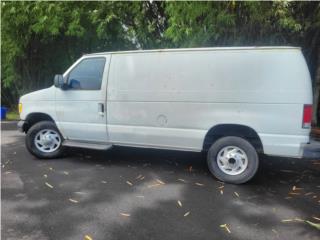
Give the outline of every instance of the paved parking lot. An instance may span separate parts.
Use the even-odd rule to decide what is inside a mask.
[[[247,240],[252,239],[319,239],[320,231],[303,220],[308,220],[314,223],[320,223],[320,160],[295,159],[262,157],[261,165],[257,176],[250,183],[238,186],[221,183],[212,177],[207,169],[204,155],[195,153],[125,148],[118,147],[108,151],[93,151],[78,149],[69,150],[65,158],[50,160],[39,160],[28,153],[24,145],[24,135],[11,128],[3,128],[1,137],[2,157],[1,167],[2,221],[2,239],[44,240],[49,239],[85,239],[89,240],[106,239],[239,239]]]

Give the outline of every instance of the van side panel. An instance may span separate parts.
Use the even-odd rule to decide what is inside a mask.
[[[108,126],[110,141],[116,144],[148,146],[196,151],[201,151],[204,138],[209,129],[218,124],[239,124],[251,127],[257,132],[263,144],[264,152],[268,154],[291,156],[299,156],[301,143],[308,142],[309,130],[301,127],[303,104],[312,104],[311,81],[305,61],[300,51],[296,49],[270,49],[268,50],[246,50],[214,51],[126,53],[112,55],[112,58],[108,81],[107,106]]]

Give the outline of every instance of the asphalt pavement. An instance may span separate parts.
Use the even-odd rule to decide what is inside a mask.
[[[310,224],[320,224],[320,159],[296,159],[261,156],[261,164],[256,177],[249,183],[242,185],[223,184],[213,177],[208,171],[204,154],[196,153],[117,147],[107,151],[95,151],[80,149],[70,149],[62,159],[40,160],[29,154],[24,145],[24,134],[16,132],[15,127],[6,127],[2,125],[1,144],[1,237],[8,240],[28,240],[41,239],[78,240],[149,239],[184,239],[240,239],[244,240],[271,239],[291,240],[298,239],[320,239],[320,230]]]

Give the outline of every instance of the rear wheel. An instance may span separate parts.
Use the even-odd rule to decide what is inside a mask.
[[[256,173],[258,168],[259,162],[258,154],[253,146],[246,140],[242,138],[238,137],[229,136],[218,139],[210,148],[208,154],[207,160],[209,168],[212,174],[217,178],[222,181],[235,184],[239,184],[244,183],[250,180]]]
[[[28,131],[26,137],[26,145],[29,152],[39,158],[56,158],[62,155],[64,149],[62,145],[63,138],[59,131],[53,122],[47,121],[41,121],[32,126]]]

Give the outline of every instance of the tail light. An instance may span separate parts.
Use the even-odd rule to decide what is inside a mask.
[[[305,106],[304,104],[303,111],[303,117],[302,128],[309,128],[311,127],[312,115],[312,105],[306,104]]]

